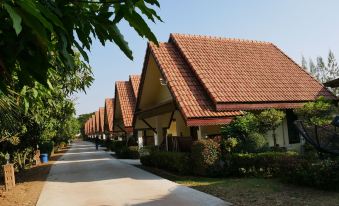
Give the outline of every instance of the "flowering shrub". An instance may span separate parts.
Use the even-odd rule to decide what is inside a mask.
[[[193,164],[193,170],[195,174],[200,175],[208,175],[213,176],[216,174],[220,167],[220,159],[221,155],[220,144],[210,139],[205,139],[203,140],[199,140],[193,143],[192,148],[191,156]]]

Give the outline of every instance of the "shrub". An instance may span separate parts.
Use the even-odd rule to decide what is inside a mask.
[[[27,166],[31,166],[29,165],[32,164],[33,156],[33,148],[29,147],[22,150],[18,150],[13,153],[13,161],[15,170],[21,170],[26,169]]]
[[[0,153],[0,165],[5,165],[7,162],[6,158],[6,154],[1,152]]]
[[[230,137],[221,141],[222,146],[222,150],[227,153],[229,153],[233,152],[233,151],[239,143],[237,139],[238,138]]]
[[[139,151],[140,157],[145,156],[147,156],[151,154],[152,152],[157,151],[159,150],[157,146],[144,146],[140,148]]]
[[[237,138],[238,142],[239,143],[235,149],[235,151],[242,152],[261,152],[265,150],[267,144],[267,140],[265,136],[268,131],[271,130],[273,131],[272,136],[276,144],[275,130],[281,123],[286,114],[282,111],[271,109],[267,109],[269,110],[264,110],[258,113],[254,113],[248,112],[241,116],[236,117],[231,123],[223,127],[222,128],[221,132],[224,139],[233,138]]]
[[[138,159],[139,157],[138,146],[131,146],[127,147],[125,146],[121,148],[116,150],[116,154],[118,158],[123,159]]]
[[[246,138],[240,141],[240,142],[235,149],[237,151],[253,153],[258,152],[262,152],[267,150],[268,148],[268,144],[267,139],[264,135],[260,133],[255,132],[250,134]]]
[[[190,157],[188,153],[176,152],[154,151],[149,154],[150,155],[141,156],[140,159],[142,164],[146,166],[157,167],[155,168],[163,169],[177,173],[185,175],[186,174],[190,174],[191,172],[191,161]]]
[[[223,127],[222,126],[221,132],[224,138],[234,137],[238,139],[243,139],[249,134],[253,132],[257,132],[258,130],[258,121],[256,117],[253,113],[248,112],[244,115],[235,117],[235,120],[234,120],[229,124]]]
[[[216,142],[210,139],[207,139],[203,140],[199,140],[193,143],[191,155],[193,164],[193,169],[195,174],[206,176],[204,175],[209,175],[213,176],[213,175],[217,174],[218,171],[220,167],[220,158],[221,156],[220,145]]]
[[[281,172],[283,175],[281,176],[284,181],[295,184],[314,187],[319,189],[328,190],[339,190],[339,178],[338,174],[339,168],[339,160],[323,160],[315,162],[310,161],[305,159],[300,159],[296,161],[291,161],[286,164],[283,164],[281,168]]]
[[[128,146],[126,146],[126,141],[121,141],[113,140],[108,143],[106,143],[106,144],[107,149],[111,149],[109,150],[116,152]]]
[[[279,176],[280,172],[281,165],[285,164],[290,161],[292,161],[297,157],[298,157],[297,153],[293,152],[267,152],[263,153],[250,153],[244,154],[240,153],[236,153],[228,155],[224,158],[225,162],[224,168],[225,172],[225,175],[238,176],[265,176],[263,177]]]

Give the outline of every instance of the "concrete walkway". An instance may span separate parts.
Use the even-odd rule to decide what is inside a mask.
[[[172,205],[195,206],[204,205],[229,205],[220,199],[202,192],[183,186],[157,176],[114,158],[108,153],[102,150],[96,151],[94,145],[88,142],[81,141],[73,143],[71,149],[60,158],[52,167],[37,204],[39,206],[108,206],[150,205],[153,206],[157,205],[161,206]]]

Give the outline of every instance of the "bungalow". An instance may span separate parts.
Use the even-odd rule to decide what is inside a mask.
[[[91,134],[92,138],[95,138],[96,132],[95,126],[96,128],[95,123],[95,113],[94,113],[91,118],[92,122],[91,120]]]
[[[107,138],[112,138],[113,136],[113,122],[114,106],[113,108],[114,102],[114,98],[106,98],[105,101],[104,112],[104,133],[109,137]]]
[[[92,132],[92,118],[90,117],[87,121],[87,130],[86,134],[87,138],[91,138]]]
[[[95,135],[99,137],[99,138],[101,137],[100,132],[100,114],[99,110],[95,112],[95,128],[94,126],[95,130]]]
[[[159,44],[159,46],[149,43],[147,48],[133,121],[133,126],[138,132],[138,137],[143,139],[149,129],[154,132],[154,145],[164,145],[168,148],[170,143],[171,149],[185,147],[185,144],[201,138],[220,135],[221,126],[230,123],[235,116],[240,115],[246,110],[259,110],[271,108],[282,109],[286,111],[286,117],[276,132],[277,144],[288,148],[295,149],[299,148],[300,142],[299,135],[293,125],[293,121],[297,118],[292,109],[302,106],[306,102],[315,100],[319,95],[332,99],[336,98],[322,84],[317,81],[272,43],[254,41],[191,35],[171,34],[168,42]],[[273,146],[272,134],[267,134],[269,145]]]
[[[119,134],[123,137],[128,137],[133,136],[134,128],[133,130],[132,123],[136,99],[140,80],[140,76],[136,75],[130,75],[129,81],[117,81],[115,84],[115,90],[113,122],[113,131]]]
[[[84,128],[84,133],[87,137],[88,133],[88,124],[89,120],[88,119],[85,123]]]
[[[99,133],[102,139],[106,139],[106,137],[104,131],[104,113],[105,109],[104,107],[100,107],[99,110]]]
[[[90,138],[91,134],[91,121],[92,121],[90,117],[87,121],[87,130],[86,134],[87,138]]]

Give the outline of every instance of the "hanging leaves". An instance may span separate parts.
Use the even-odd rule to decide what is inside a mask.
[[[160,17],[152,7],[160,7],[158,0],[134,0],[112,1],[103,0],[93,1],[69,1],[65,0],[55,1],[0,0],[0,18],[2,22],[0,25],[0,43],[1,47],[0,56],[8,77],[18,67],[21,74],[17,75],[22,86],[28,85],[35,80],[47,87],[48,70],[53,65],[62,65],[62,69],[55,72],[74,71],[73,48],[77,48],[84,60],[89,62],[87,52],[91,50],[92,42],[92,38],[96,38],[104,45],[109,42],[116,44],[125,55],[132,60],[133,56],[128,44],[118,26],[119,22],[125,20],[141,36],[157,44],[157,39],[144,19],[148,19],[155,23],[157,21],[162,21]],[[0,87],[2,91],[8,84],[8,78],[4,78],[4,74],[0,74]],[[58,59],[53,59],[53,56],[58,56]]]

